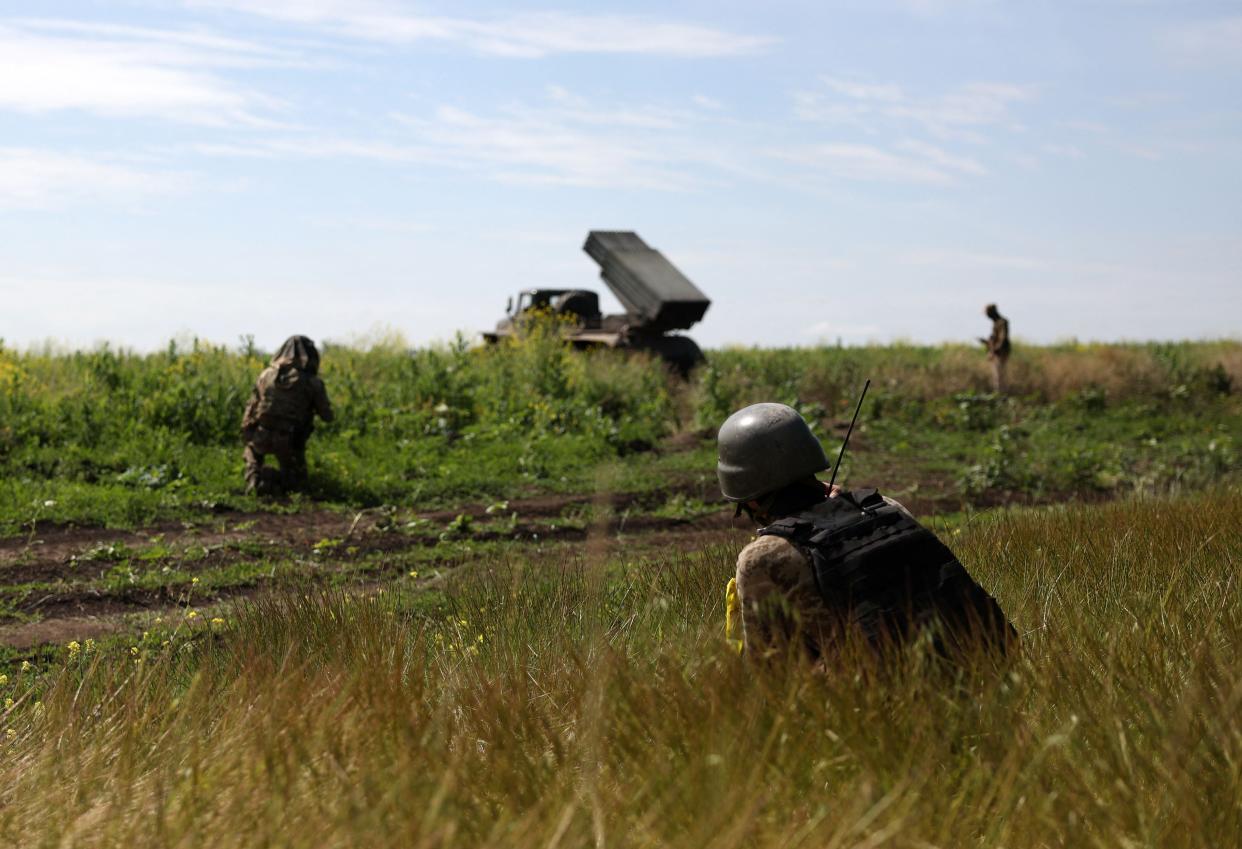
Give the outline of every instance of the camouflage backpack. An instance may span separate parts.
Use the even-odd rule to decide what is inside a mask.
[[[296,434],[309,431],[313,423],[308,382],[312,378],[294,365],[270,366],[261,373],[256,385],[257,399],[253,413],[255,421],[267,429]]]
[[[777,535],[790,541],[809,558],[817,590],[829,604],[841,610],[844,624],[858,629],[877,649],[901,643],[927,628],[933,628],[936,647],[944,655],[954,648],[966,649],[980,643],[1003,652],[1016,643],[1016,633],[995,600],[974,581],[950,549],[903,510],[886,502],[875,489],[848,492],[817,507],[817,512],[783,518],[759,530],[760,535]]]

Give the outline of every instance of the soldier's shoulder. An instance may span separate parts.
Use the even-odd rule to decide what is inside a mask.
[[[739,573],[758,567],[762,567],[777,562],[783,562],[793,559],[805,561],[805,557],[799,549],[785,538],[774,535],[766,535],[758,537],[739,552],[737,566]]]

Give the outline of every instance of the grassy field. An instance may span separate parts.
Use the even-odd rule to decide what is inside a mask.
[[[1022,633],[1023,655],[1009,667],[953,675],[932,669],[917,649],[890,671],[847,657],[824,675],[793,665],[761,670],[732,654],[721,637],[721,591],[736,549],[727,543],[693,553],[610,554],[599,538],[556,560],[495,552],[448,572],[434,593],[396,586],[259,596],[217,620],[197,615],[121,643],[70,646],[47,668],[13,669],[6,679],[0,836],[24,846],[798,846],[1236,846],[1242,836],[1242,600],[1238,592],[1242,492],[1222,489],[1196,496],[990,513],[948,532],[965,565],[996,595]]]
[[[265,506],[242,493],[239,424],[242,406],[266,358],[253,348],[236,351],[203,345],[142,356],[102,349],[87,353],[15,352],[0,347],[0,533],[13,534],[49,522],[125,527],[238,511],[303,509],[309,505],[438,509],[546,494],[592,492],[604,466],[620,491],[637,492],[710,488],[714,429],[733,409],[758,400],[780,400],[798,406],[832,449],[838,444],[864,377],[874,384],[847,468],[854,479],[876,482],[939,511],[1006,503],[1164,493],[1202,487],[1232,476],[1237,468],[1242,343],[1019,347],[1011,365],[1013,394],[1003,399],[986,393],[987,364],[977,350],[951,346],[709,352],[709,362],[688,384],[668,378],[654,362],[611,355],[576,356],[547,331],[499,348],[470,349],[463,344],[409,352],[399,340],[379,341],[365,349],[327,346],[322,371],[339,419],[319,429],[310,445],[311,489],[306,500]]]
[[[311,440],[312,491],[290,500],[260,502],[242,493],[238,418],[263,354],[201,345],[153,354],[0,352],[0,838],[18,845],[47,846],[1233,846],[1242,841],[1242,603],[1237,576],[1242,546],[1241,343],[1020,346],[1012,364],[1013,394],[994,397],[979,351],[954,346],[714,352],[688,383],[671,378],[649,360],[573,354],[540,332],[505,348],[408,350],[397,340],[325,351],[323,374],[340,416]],[[795,404],[835,451],[864,377],[874,385],[842,473],[849,485],[878,485],[927,520],[1002,604],[1023,635],[1023,655],[1008,667],[947,674],[914,649],[892,670],[849,656],[825,672],[794,665],[760,669],[733,654],[723,639],[723,586],[750,531],[722,508],[714,481],[712,429],[734,408],[761,399]]]

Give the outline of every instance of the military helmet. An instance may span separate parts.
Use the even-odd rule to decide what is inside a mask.
[[[741,502],[759,498],[828,468],[830,464],[821,445],[799,413],[791,407],[777,403],[759,403],[744,408],[732,414],[721,427],[718,434],[718,458],[717,473],[723,496],[730,501]]]

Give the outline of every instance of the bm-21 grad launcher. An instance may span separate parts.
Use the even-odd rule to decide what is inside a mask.
[[[648,351],[662,358],[683,375],[704,359],[695,341],[675,332],[688,329],[702,319],[711,301],[658,251],[649,247],[636,233],[627,231],[590,231],[583,250],[599,264],[601,278],[625,308],[625,314],[601,315],[597,292],[583,289],[526,289],[509,301],[504,317],[493,331],[482,334],[486,342],[494,343],[517,332],[522,322],[537,312],[549,312],[564,319],[562,333],[577,348],[604,347]]]

